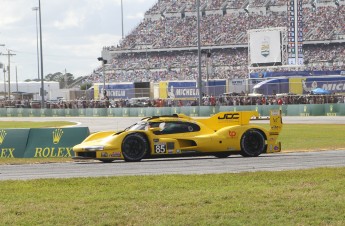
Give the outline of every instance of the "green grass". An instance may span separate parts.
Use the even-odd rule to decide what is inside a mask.
[[[70,158],[0,158],[0,165],[11,165],[30,164],[40,164],[57,163],[61,163],[72,162],[74,161]],[[1,173],[0,175],[1,177]]]
[[[22,121],[1,121],[0,124],[0,128],[39,128],[58,127],[67,126],[76,125],[76,123],[65,121],[44,121],[40,122]]]
[[[344,137],[345,131],[345,125],[313,125],[307,124],[303,125],[297,124],[299,125],[284,125],[284,129],[281,133],[280,137],[282,144],[283,149],[290,150],[299,150],[303,149],[310,150],[337,149],[341,148],[345,149],[345,141]]]
[[[345,125],[321,124],[284,124],[281,132],[278,139],[282,144],[282,151],[307,150],[324,150],[341,149],[345,149],[345,141],[344,137],[345,131]]]
[[[345,168],[324,168],[308,170],[276,172],[266,172],[206,175],[174,175],[152,176],[134,176],[68,179],[48,179],[24,181],[0,181],[0,225],[345,225]]]

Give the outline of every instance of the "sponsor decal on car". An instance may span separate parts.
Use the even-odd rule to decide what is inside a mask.
[[[270,148],[270,152],[279,151],[280,147],[279,149],[279,146],[275,145],[270,145],[269,150]]]
[[[114,152],[109,156],[112,157],[121,157],[121,153],[119,152]]]
[[[236,137],[237,133],[234,131],[229,131],[229,136],[232,138]]]
[[[237,119],[239,119],[239,113],[226,113],[222,116],[218,116],[218,119],[221,120]]]
[[[166,154],[167,152],[167,147],[166,143],[155,143],[154,146],[154,153],[159,154]]]

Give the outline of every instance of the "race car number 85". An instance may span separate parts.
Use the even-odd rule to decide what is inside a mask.
[[[165,154],[166,152],[166,144],[155,144],[154,147],[154,152],[160,154]]]

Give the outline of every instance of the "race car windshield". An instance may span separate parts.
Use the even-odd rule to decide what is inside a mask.
[[[148,123],[146,122],[139,122],[127,128],[126,131],[141,130],[145,130],[148,125]]]

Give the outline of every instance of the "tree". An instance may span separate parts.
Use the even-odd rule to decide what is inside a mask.
[[[45,80],[48,81],[54,81],[59,82],[60,89],[61,88],[67,88],[67,86],[71,84],[74,80],[74,76],[70,73],[67,73],[57,72],[53,74],[49,74],[45,76]]]
[[[89,82],[87,83],[85,83],[80,86],[80,90],[86,90],[90,88],[90,86],[91,88],[93,84]]]
[[[42,80],[38,79],[27,79],[23,81],[28,82],[34,81],[35,82],[40,82]]]

